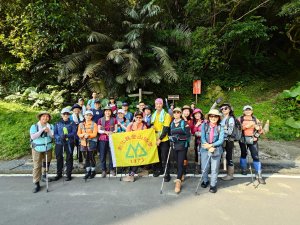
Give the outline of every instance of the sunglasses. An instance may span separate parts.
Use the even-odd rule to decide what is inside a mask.
[[[174,111],[173,114],[180,114],[182,113],[178,111]]]
[[[221,107],[220,109],[221,111],[229,109],[229,107],[225,106],[226,107]]]
[[[93,116],[90,114],[86,114],[88,115],[84,115],[87,116]]]
[[[209,115],[209,118],[219,118],[219,116],[215,115]]]
[[[71,115],[68,113],[63,113],[64,117],[66,115]]]
[[[136,117],[136,119],[142,119],[142,117],[138,117],[140,116]]]

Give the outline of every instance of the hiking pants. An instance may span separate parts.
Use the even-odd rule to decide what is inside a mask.
[[[210,159],[210,163],[209,161],[207,165],[207,162],[209,158],[208,151],[205,149],[201,149],[200,153],[201,155],[201,167],[203,175],[203,180],[204,182],[208,182],[208,175],[210,168],[211,170],[211,175],[210,186],[216,186],[217,182],[218,175],[219,171],[220,164],[221,154],[217,156],[212,156]],[[205,167],[206,165],[206,169]]]
[[[225,146],[224,150],[226,151],[226,156],[227,166],[234,166],[232,158],[233,156],[234,141],[225,140]]]
[[[247,144],[240,142],[239,143],[241,151],[241,157],[242,159],[246,159],[247,155],[247,148],[249,148],[252,158],[254,162],[259,162],[258,148],[258,144],[257,141],[252,144]]]
[[[77,158],[79,163],[82,163],[83,161],[83,154],[81,150],[80,151],[81,146],[80,148],[80,143],[79,139],[75,139],[75,145],[77,148]]]
[[[66,143],[62,144],[56,144],[55,148],[55,152],[57,161],[57,175],[60,176],[62,175],[64,164],[64,160],[63,162],[64,157],[65,157],[66,165],[66,172],[67,176],[71,176],[71,175],[73,168],[73,155],[74,145],[73,143],[67,144],[69,143]],[[66,158],[65,156],[66,155]]]
[[[159,146],[158,147],[159,163],[156,164],[155,167],[156,170],[163,171],[163,169],[166,165],[166,163],[169,151],[170,146],[170,142],[168,141],[164,141],[166,142],[161,142]],[[170,160],[169,161],[167,167],[166,174],[169,174]]]
[[[184,172],[184,162],[186,154],[186,150],[185,149],[183,150],[174,150],[174,155],[177,165],[177,179],[181,179],[182,176]]]
[[[86,168],[93,167],[95,168],[96,164],[95,156],[94,152],[96,151],[83,151],[83,153],[85,160],[85,166]]]
[[[102,141],[100,140],[98,144],[98,151],[99,151],[101,167],[102,171],[106,171],[106,161],[107,153],[109,153],[109,169],[112,170],[113,170],[113,166],[112,159],[111,151],[109,145],[109,141]]]
[[[38,152],[33,149],[32,150],[33,168],[33,183],[39,182],[42,174],[42,168],[43,166],[43,170],[46,171],[46,153],[44,152]],[[50,164],[52,157],[52,152],[53,151],[49,150],[47,152],[47,158],[48,164],[47,162],[48,171],[49,169]]]

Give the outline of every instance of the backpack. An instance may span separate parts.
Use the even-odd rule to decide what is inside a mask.
[[[228,140],[233,141],[239,141],[241,138],[243,133],[242,128],[242,121],[244,120],[241,120],[241,123],[237,118],[233,117],[232,117],[234,120],[234,125],[232,134],[228,136]],[[229,117],[225,122],[225,123],[228,128],[229,119]]]
[[[111,117],[110,120],[110,131],[111,131],[115,130],[113,129],[115,124],[115,120],[117,120],[113,117]],[[106,123],[105,117],[103,117],[98,120],[101,120],[101,130],[105,130],[105,121]]]

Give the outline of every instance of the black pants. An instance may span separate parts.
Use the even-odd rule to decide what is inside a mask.
[[[227,162],[227,166],[234,166],[232,158],[233,154],[234,142],[232,141],[227,140],[225,141],[226,145],[225,143],[226,158]]]
[[[198,153],[199,149],[198,148],[200,144],[199,142],[198,144],[198,139],[197,141],[198,137],[195,137],[194,151],[195,153],[195,163],[199,164],[198,163],[199,159]]]
[[[95,167],[96,166],[96,162],[94,152],[96,151],[83,151],[83,154],[86,161],[85,162],[85,167],[87,168],[91,167]]]
[[[174,150],[174,156],[177,163],[177,179],[181,179],[182,176],[184,172],[184,162],[186,154],[186,150],[185,149],[183,150]]]
[[[247,149],[248,147],[251,153],[252,158],[254,162],[259,162],[258,147],[258,145],[257,141],[252,144],[247,144],[239,142],[240,147],[241,151],[241,158],[246,159],[247,155]]]
[[[57,161],[57,175],[61,176],[63,171],[64,159],[64,154],[66,155],[65,159],[66,163],[66,168],[67,166],[66,172],[67,176],[71,176],[72,171],[73,167],[73,155],[74,145],[73,143],[67,144],[69,143],[65,143],[63,144],[56,144],[55,148],[55,152]]]
[[[155,164],[155,169],[158,170],[163,171],[163,169],[166,165],[166,163],[169,151],[170,146],[170,142],[168,141],[164,141],[166,142],[161,142],[159,146],[158,147],[159,163]],[[169,172],[170,164],[170,159],[167,166],[166,174],[167,174],[171,173]]]

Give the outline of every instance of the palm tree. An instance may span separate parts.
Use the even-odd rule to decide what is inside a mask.
[[[168,83],[172,83],[178,81],[178,75],[174,67],[174,63],[169,56],[167,52],[167,48],[160,44],[159,33],[162,30],[160,22],[156,21],[159,15],[162,11],[160,7],[151,2],[141,7],[137,5],[125,11],[129,19],[122,24],[127,27],[127,32],[121,41],[115,41],[107,35],[96,32],[92,32],[88,38],[88,42],[92,44],[87,46],[85,50],[65,57],[61,66],[61,76],[75,82],[81,79],[94,91],[105,93],[105,91],[112,92],[117,92],[122,86],[128,92],[134,91],[139,87],[144,87],[151,83],[158,84],[164,81]],[[170,34],[172,40],[178,41],[181,45],[188,45],[190,31],[183,26],[178,25]]]

